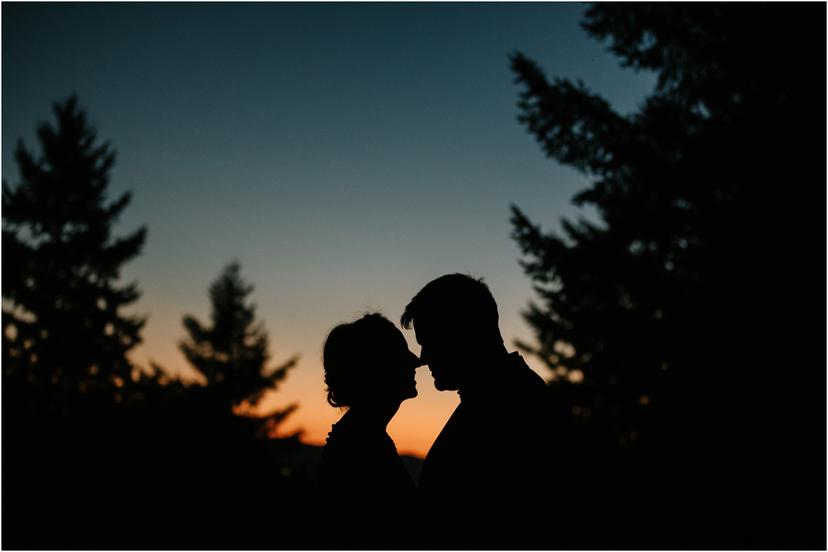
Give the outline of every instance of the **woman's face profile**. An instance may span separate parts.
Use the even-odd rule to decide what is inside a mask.
[[[374,406],[385,408],[392,404],[398,406],[403,401],[417,396],[415,369],[423,364],[417,356],[409,350],[405,338],[392,322],[376,314],[370,314],[355,322],[338,326],[332,330],[324,346],[323,361],[330,404],[335,407]]]
[[[389,328],[388,332],[383,335],[377,346],[375,358],[377,362],[376,370],[378,378],[376,391],[385,397],[401,401],[417,396],[415,373],[417,367],[421,365],[419,358],[409,350],[407,343],[401,332],[394,328]]]

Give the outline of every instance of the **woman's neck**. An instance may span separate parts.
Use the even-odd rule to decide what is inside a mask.
[[[381,405],[377,404],[359,405],[352,406],[345,415],[350,419],[352,423],[368,428],[385,431],[390,421],[399,409],[400,403],[398,402],[394,404],[387,404]]]

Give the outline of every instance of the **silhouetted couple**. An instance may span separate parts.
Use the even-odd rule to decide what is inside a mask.
[[[369,314],[354,322],[338,326],[331,331],[324,346],[324,365],[329,404],[349,409],[333,427],[324,449],[321,470],[322,491],[330,502],[339,505],[344,524],[360,546],[382,545],[493,547],[534,539],[555,524],[555,520],[541,522],[550,509],[553,468],[549,446],[547,389],[543,380],[528,367],[520,355],[506,351],[499,329],[497,306],[485,282],[461,274],[450,274],[430,282],[409,303],[400,319],[404,329],[412,326],[421,349],[419,358],[409,350],[401,332],[381,314]],[[418,485],[414,485],[385,429],[405,399],[416,397],[415,368],[427,363],[439,391],[458,391],[460,403],[427,453]],[[395,540],[370,541],[370,535],[407,527],[409,532]]]

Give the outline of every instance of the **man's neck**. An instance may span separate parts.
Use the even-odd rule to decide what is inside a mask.
[[[509,353],[502,344],[484,355],[480,355],[473,362],[472,368],[467,372],[468,380],[462,383],[458,390],[461,400],[474,400],[478,397],[490,397],[492,393],[496,391],[509,369]]]

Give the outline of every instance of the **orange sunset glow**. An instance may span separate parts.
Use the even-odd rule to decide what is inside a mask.
[[[317,335],[296,333],[296,326],[280,323],[278,316],[264,312],[260,314],[267,322],[267,326],[280,328],[281,336],[271,330],[273,365],[277,365],[295,353],[300,355],[299,363],[279,386],[278,390],[265,396],[256,411],[263,412],[297,402],[299,408],[279,428],[279,434],[288,434],[302,429],[302,440],[308,444],[323,445],[331,426],[344,414],[344,409],[333,408],[326,401],[321,355],[322,347],[328,328],[349,320],[348,316],[332,317],[334,322],[319,321]],[[436,390],[427,366],[421,366],[416,373],[418,396],[404,402],[388,428],[389,435],[393,438],[400,453],[424,457],[442,427],[459,402],[456,392]],[[132,354],[137,364],[146,366],[150,360],[185,378],[195,377],[170,336],[182,336],[180,323],[175,313],[165,314],[162,310],[150,320],[162,319],[161,323],[151,321],[148,325],[146,342]],[[510,344],[517,337],[527,338],[528,331],[516,332],[513,328],[522,326],[523,322],[513,313],[501,311],[501,325],[508,348],[515,350]],[[381,310],[391,319],[398,318],[391,309],[383,310],[375,305],[371,308],[347,310],[352,321],[368,310]],[[524,358],[535,371],[546,378],[550,373],[541,367],[539,360],[524,353]],[[402,330],[411,350],[419,355],[419,347],[414,338],[414,330]],[[268,304],[254,291],[252,299],[259,304]],[[408,298],[401,298],[396,302],[400,313]],[[298,343],[303,348],[287,349],[283,343]],[[510,310],[518,310],[521,305],[517,304]],[[165,320],[168,328],[159,327]],[[412,295],[418,290],[413,288]]]

